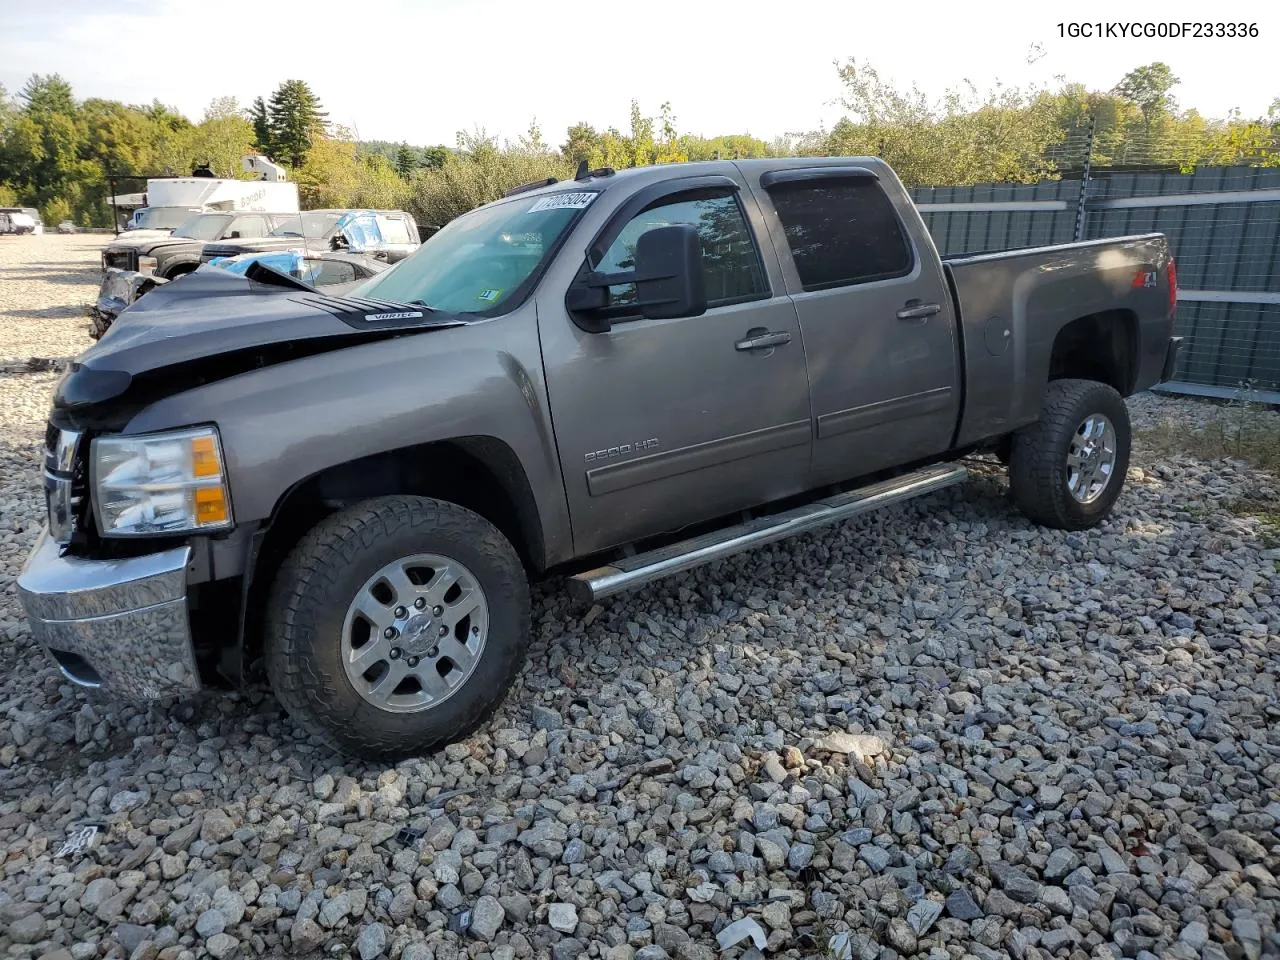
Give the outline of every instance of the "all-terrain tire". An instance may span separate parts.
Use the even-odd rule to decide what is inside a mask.
[[[391,758],[420,755],[463,737],[484,722],[501,702],[523,665],[529,641],[530,601],[527,578],[516,550],[492,524],[473,512],[448,502],[414,496],[391,496],[369,500],[329,516],[302,537],[279,569],[266,606],[264,645],[266,669],[273,690],[294,721],[350,757]],[[349,680],[342,657],[342,633],[348,608],[369,578],[385,565],[419,554],[435,554],[456,560],[475,575],[487,603],[488,631],[473,672],[444,701],[417,712],[392,712],[367,701]]]
[[[1108,516],[1122,490],[1130,458],[1131,430],[1127,408],[1121,395],[1107,384],[1088,380],[1064,379],[1050,382],[1046,391],[1039,420],[1015,433],[1010,455],[1009,474],[1012,498],[1021,511],[1031,520],[1047,527],[1069,530],[1080,530],[1095,526]],[[1078,431],[1088,417],[1105,416],[1114,429],[1115,441],[1114,462],[1105,485],[1094,498],[1085,503],[1073,496],[1068,479],[1068,457]]]

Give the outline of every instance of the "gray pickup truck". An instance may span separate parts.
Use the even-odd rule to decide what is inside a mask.
[[[943,260],[894,172],[875,158],[801,158],[582,171],[575,181],[531,185],[452,221],[403,262],[338,298],[273,272],[208,278],[196,301],[174,283],[147,295],[69,370],[57,388],[45,443],[48,521],[17,584],[35,635],[71,681],[152,700],[244,683],[261,663],[278,697],[302,727],[354,756],[419,754],[468,733],[495,708],[518,673],[530,638],[530,579],[558,575],[586,603],[751,547],[961,482],[963,454],[993,450],[1008,464],[1012,499],[1031,520],[1056,528],[1088,529],[1107,517],[1124,483],[1131,436],[1124,398],[1167,377],[1176,354],[1174,266],[1164,237],[1153,234]]]

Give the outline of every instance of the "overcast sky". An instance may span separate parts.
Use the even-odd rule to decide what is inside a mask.
[[[289,78],[303,79],[316,91],[334,121],[355,128],[364,139],[453,144],[457,130],[477,127],[513,139],[536,117],[549,143],[560,144],[566,126],[579,120],[626,129],[632,97],[651,115],[670,100],[681,131],[706,134],[747,132],[763,138],[830,125],[842,112],[830,103],[841,93],[832,61],[852,56],[871,62],[884,76],[937,93],[968,78],[979,86],[1051,83],[1057,75],[1106,90],[1135,65],[1163,59],[1180,79],[1177,99],[1215,117],[1237,107],[1248,116],[1262,115],[1280,92],[1275,56],[1280,44],[1279,5],[1245,0],[1218,8],[1206,3],[1079,4],[1079,12],[1028,3],[948,3],[927,14],[924,5],[818,0],[713,2],[709,0],[531,3],[526,0],[405,0],[203,4],[134,0],[0,0],[0,80],[13,94],[32,72],[58,72],[71,82],[79,99],[94,96],[139,103],[158,97],[197,120],[211,98],[231,94],[245,104]],[[1189,21],[1214,17],[1214,8],[1260,28],[1253,39],[1075,39],[1060,37],[1058,24],[1069,19]]]

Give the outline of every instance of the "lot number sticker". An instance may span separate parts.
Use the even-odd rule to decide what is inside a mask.
[[[582,209],[588,206],[595,198],[597,194],[593,192],[579,192],[577,193],[565,193],[549,195],[538,199],[527,212],[532,213],[546,210],[567,209]]]

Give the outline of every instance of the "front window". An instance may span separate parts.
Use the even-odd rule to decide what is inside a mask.
[[[344,214],[340,212],[327,212],[313,211],[283,219],[269,235],[275,237],[286,237],[312,239],[322,239],[328,237]]]
[[[139,229],[169,229],[180,228],[192,219],[191,210],[179,208],[145,208],[138,212],[136,221]]]
[[[596,196],[594,192],[561,193],[524,197],[479,209],[453,220],[427,240],[413,255],[356,289],[351,295],[404,303],[418,303],[451,313],[492,313],[504,305],[517,303],[537,276],[561,238]]]
[[[202,214],[188,219],[177,227],[173,232],[173,236],[207,242],[219,239],[230,218],[227,214]]]

